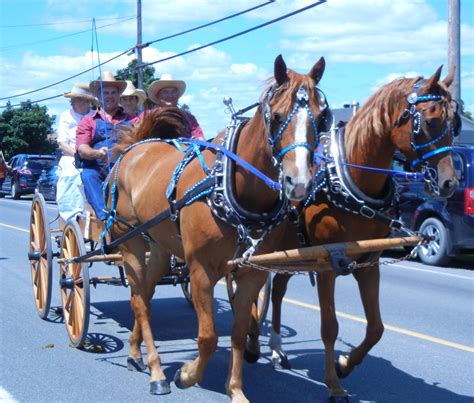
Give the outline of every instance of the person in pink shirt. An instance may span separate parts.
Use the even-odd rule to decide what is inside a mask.
[[[170,74],[163,74],[160,79],[152,82],[147,91],[148,97],[152,102],[156,104],[156,109],[160,109],[166,107],[177,107],[179,98],[184,94],[186,87],[185,81],[179,80],[174,80]],[[194,115],[186,111],[185,113],[189,123],[191,137],[203,139],[205,138],[202,130]]]

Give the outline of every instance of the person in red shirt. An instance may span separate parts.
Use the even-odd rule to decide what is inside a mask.
[[[160,109],[166,107],[176,107],[179,99],[185,92],[186,86],[185,82],[181,80],[174,80],[170,74],[163,74],[160,79],[152,82],[147,91],[148,96],[151,101],[156,104],[156,109]],[[185,113],[187,117],[190,127],[191,137],[204,139],[204,134],[194,115],[186,111]]]
[[[106,219],[105,205],[102,195],[102,184],[105,179],[111,164],[109,151],[117,142],[117,134],[122,127],[130,125],[131,119],[119,104],[120,96],[127,86],[126,81],[116,79],[111,72],[102,72],[102,80],[95,80],[90,83],[90,90],[98,99],[101,106],[93,115],[84,117],[80,122],[76,131],[76,149],[81,159],[82,172],[81,177],[84,187],[86,198],[94,210],[97,217],[102,220]]]

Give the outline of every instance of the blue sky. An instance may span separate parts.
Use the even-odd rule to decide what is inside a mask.
[[[443,63],[447,74],[447,0],[329,0],[323,4],[301,14],[229,41],[166,62],[155,64],[155,77],[167,72],[187,82],[188,88],[181,101],[188,104],[200,123],[207,137],[211,137],[226,126],[229,116],[225,113],[222,98],[227,95],[232,97],[236,108],[242,108],[258,100],[265,79],[272,74],[274,58],[281,52],[289,68],[306,73],[321,55],[326,58],[326,71],[320,84],[333,108],[355,100],[361,103],[381,85],[399,76],[430,75]],[[97,63],[97,54],[91,55],[92,35],[91,19],[96,18],[100,60],[105,61],[136,44],[136,0],[84,0],[73,2],[58,0],[0,0],[0,98],[6,97],[43,87],[88,69]],[[143,42],[173,34],[263,3],[266,0],[173,0],[142,0]],[[312,3],[305,0],[278,0],[257,10],[223,23],[144,48],[144,62],[151,62],[234,34]],[[461,96],[468,110],[474,113],[474,0],[461,0]],[[25,97],[10,98],[13,104],[26,99],[36,100],[53,96],[69,90],[74,82],[87,82],[99,76],[97,69],[77,78]],[[68,107],[67,100],[62,97],[41,103],[55,116]],[[113,71],[126,66],[133,57],[124,55],[101,68]]]

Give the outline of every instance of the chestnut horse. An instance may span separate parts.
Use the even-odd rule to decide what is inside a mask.
[[[348,122],[343,140],[347,163],[390,170],[395,150],[399,149],[416,168],[423,167],[428,192],[437,196],[448,197],[454,193],[457,182],[450,151],[458,117],[454,114],[448,89],[455,75],[452,70],[443,81],[440,81],[441,67],[427,80],[405,78],[396,80],[380,88]],[[327,386],[330,397],[340,397],[345,400],[347,396],[339,381],[339,377],[345,377],[359,364],[381,337],[384,330],[379,307],[379,253],[368,257],[373,266],[359,268],[352,273],[357,281],[367,321],[366,334],[363,342],[348,354],[340,356],[336,364],[334,357],[334,345],[339,332],[334,299],[336,272],[317,272],[317,285],[321,314],[321,335],[325,349],[325,370],[324,381]],[[349,212],[335,206],[326,192],[319,191],[312,202],[304,211],[305,230],[310,244],[315,245],[386,237],[391,232],[386,223]],[[358,196],[374,208],[381,203],[387,193],[389,178],[386,173],[376,173],[368,170],[347,166]],[[290,275],[277,274],[273,279],[272,301],[273,307],[270,343],[273,358],[277,358],[277,365],[288,365],[286,355],[282,350],[280,332],[282,302]],[[288,241],[282,245],[288,249]]]
[[[198,317],[198,355],[195,360],[182,366],[175,376],[175,384],[180,388],[187,388],[202,380],[207,363],[218,345],[213,313],[214,286],[227,272],[227,262],[242,251],[239,247],[239,238],[247,238],[245,226],[235,226],[212,213],[219,209],[219,198],[213,196],[215,189],[206,197],[197,196],[195,201],[176,211],[169,198],[174,191],[176,203],[210,175],[221,172],[222,163],[216,163],[216,152],[213,148],[202,149],[191,158],[190,150],[183,156],[182,150],[167,142],[148,141],[140,143],[121,156],[116,183],[118,189],[116,213],[134,227],[147,222],[161,213],[172,209],[172,215],[147,230],[148,243],[141,236],[131,239],[119,245],[131,290],[131,305],[136,319],[130,339],[129,364],[140,370],[143,366],[140,344],[144,340],[151,374],[150,391],[154,394],[170,393],[169,384],[161,367],[160,358],[154,342],[150,321],[150,301],[154,293],[155,285],[168,271],[170,253],[183,258],[189,267],[194,306]],[[274,74],[262,96],[260,104],[254,116],[241,130],[234,149],[235,154],[281,185],[282,192],[263,186],[260,178],[250,171],[234,164],[233,183],[229,188],[238,204],[251,215],[261,216],[268,215],[283,198],[296,201],[303,199],[310,188],[313,171],[313,151],[318,140],[317,125],[321,109],[322,99],[316,87],[324,71],[325,63],[322,57],[306,75],[288,70],[282,57],[278,55],[274,64]],[[226,390],[232,401],[246,402],[242,382],[242,365],[246,336],[249,327],[251,306],[267,277],[267,273],[242,269],[236,275],[237,291],[233,302],[234,318],[231,336],[231,354]],[[275,228],[263,240],[257,252],[273,251],[283,234],[276,223]],[[122,222],[116,222],[112,229],[113,237],[119,237],[129,230]],[[144,138],[130,134],[119,146],[119,151]],[[212,143],[219,147],[228,137],[222,132]],[[265,234],[266,228],[251,227],[249,233]],[[149,248],[150,252],[148,263],[144,256]]]

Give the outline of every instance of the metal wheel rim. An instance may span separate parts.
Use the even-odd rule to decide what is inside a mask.
[[[423,234],[434,237],[434,239],[427,244],[429,245],[422,245],[420,249],[421,254],[422,254],[426,257],[430,257],[437,256],[439,253],[441,245],[440,235],[440,231],[436,226],[432,225],[428,225],[423,229]]]

